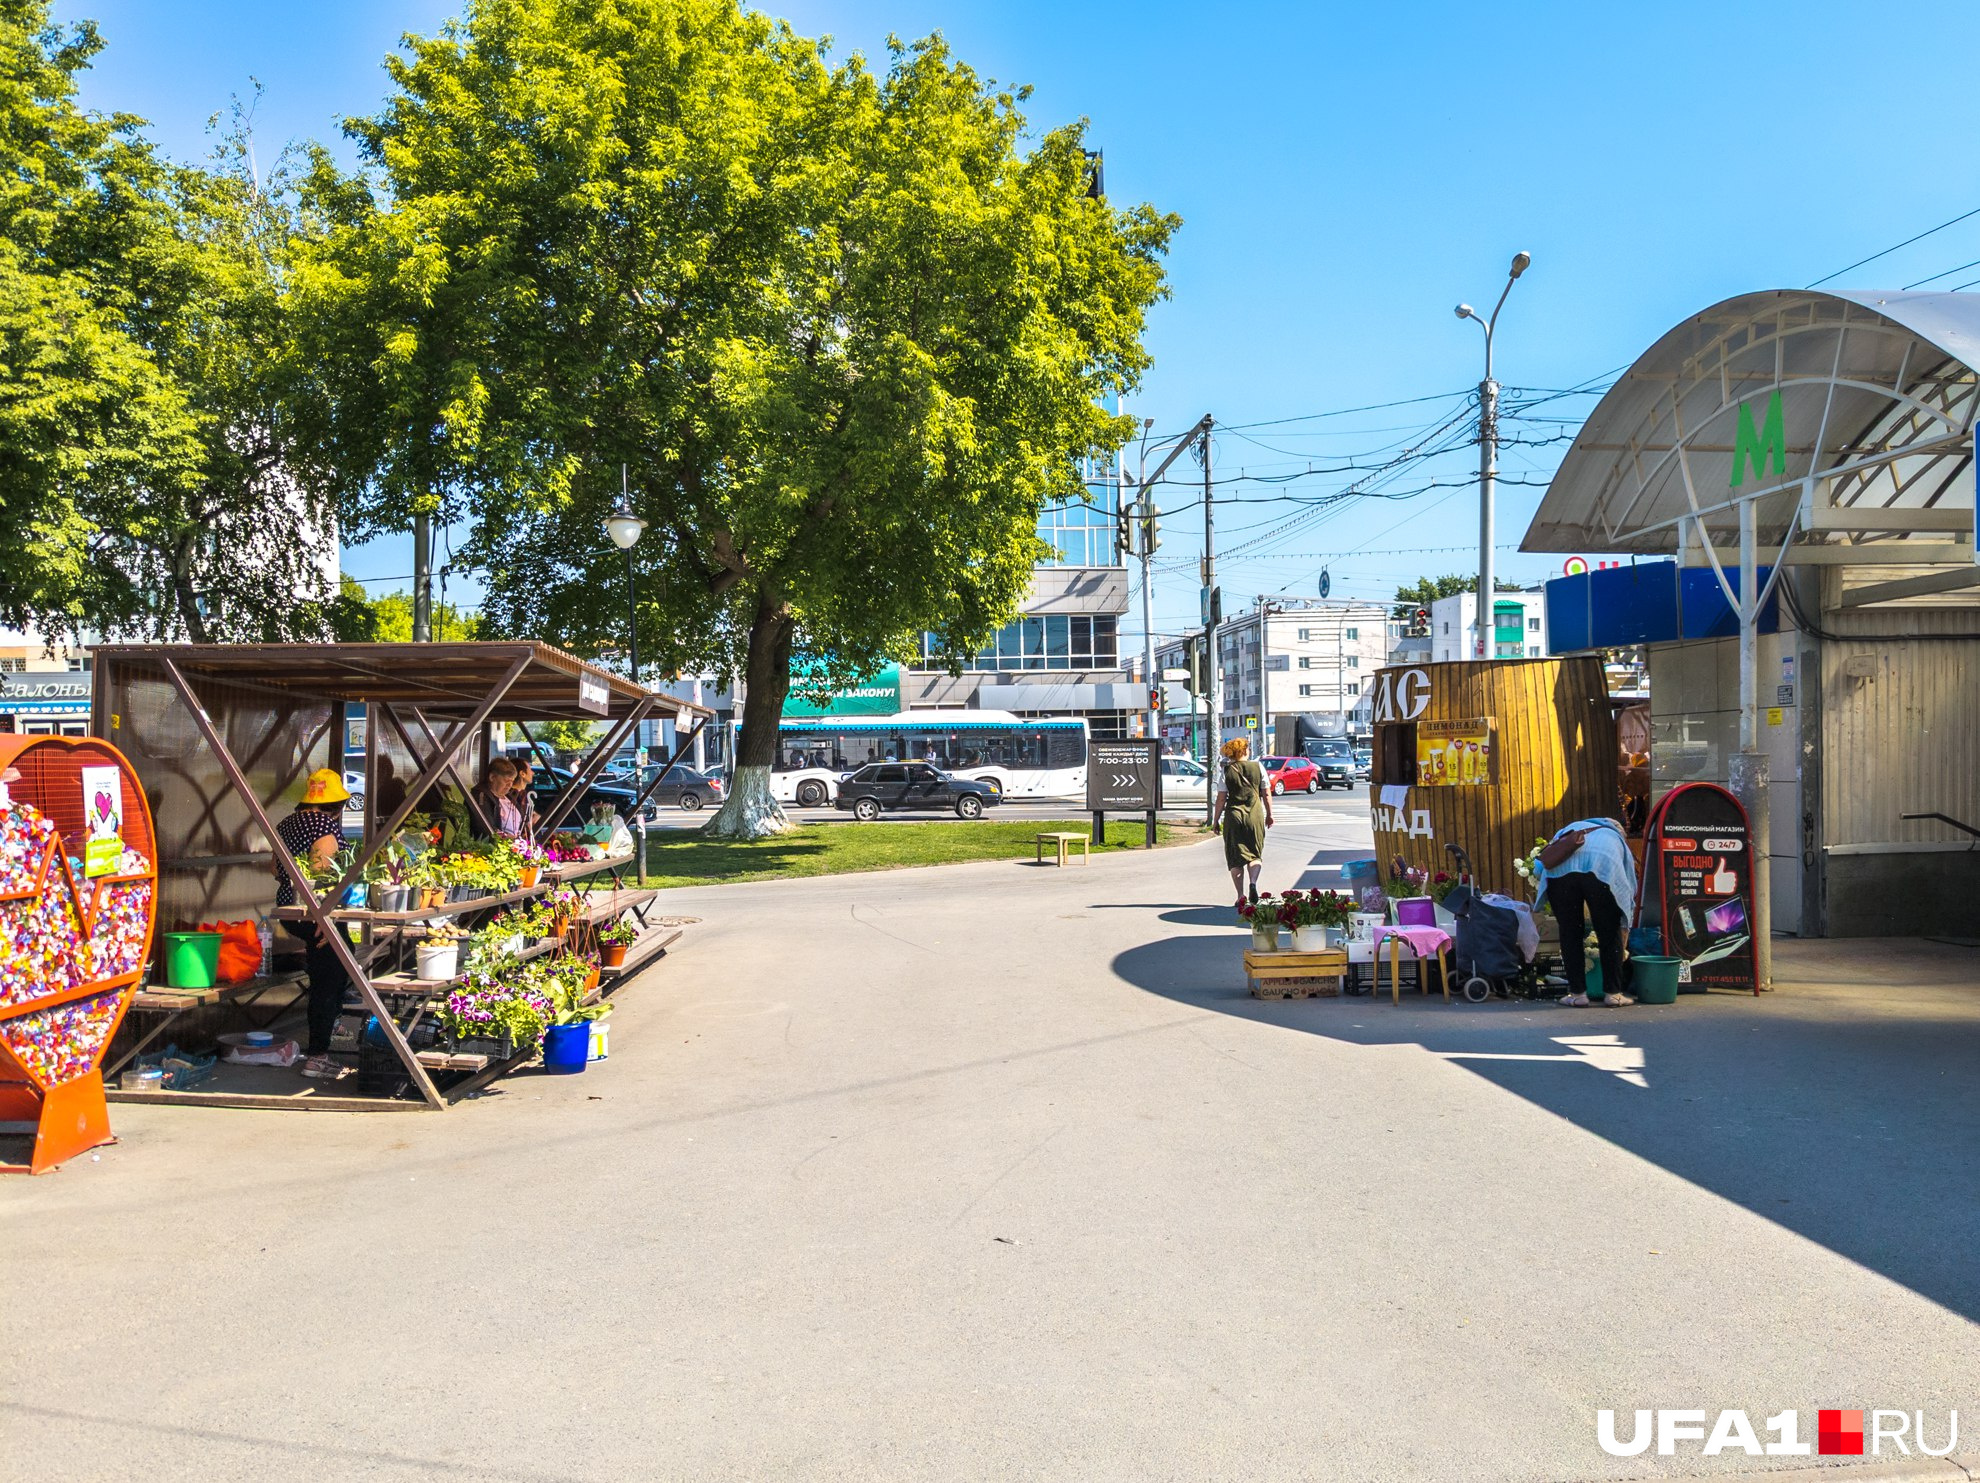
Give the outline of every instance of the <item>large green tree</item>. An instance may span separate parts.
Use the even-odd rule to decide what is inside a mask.
[[[287,256],[302,222],[282,168],[260,178],[243,116],[238,110],[210,170],[174,166],[151,149],[134,117],[90,115],[75,104],[76,76],[102,46],[93,26],[52,27],[45,0],[0,0],[0,480],[0,617],[48,632],[264,638],[318,635],[328,622],[326,564],[335,547],[327,467],[307,455],[322,439],[304,431],[323,404],[302,361],[289,354],[283,294]]]
[[[743,674],[747,685],[736,784],[710,829],[751,835],[782,827],[767,781],[794,657],[828,683],[849,679],[933,631],[952,654],[978,648],[1026,591],[1044,502],[1082,496],[1076,461],[1120,445],[1127,426],[1102,408],[1146,367],[1141,335],[1175,219],[1097,199],[1079,125],[1028,136],[1015,94],[990,87],[935,39],[892,48],[884,75],[843,59],[731,0],[475,0],[462,22],[392,64],[397,93],[379,116],[353,124],[382,199],[337,183],[321,199],[342,221],[299,278],[339,383],[339,448],[378,473],[355,523],[390,529],[418,507],[469,525],[493,623],[593,651],[623,645],[625,563],[600,528],[629,468],[633,504],[650,528],[636,548],[641,653],[666,670],[709,667]]]
[[[1415,583],[1397,587],[1393,617],[1404,624],[1413,624],[1418,608],[1427,608],[1437,599],[1477,591],[1478,575],[1445,574],[1434,578],[1419,578]],[[1495,577],[1495,591],[1520,591],[1519,584]]]

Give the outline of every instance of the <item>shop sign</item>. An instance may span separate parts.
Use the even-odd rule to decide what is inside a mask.
[[[782,714],[793,717],[864,715],[893,715],[901,711],[901,673],[898,665],[891,663],[851,686],[829,692],[821,701],[804,692],[816,675],[797,674],[793,676],[793,687],[785,702]]]
[[[1752,990],[1757,982],[1757,951],[1753,936],[1751,832],[1743,807],[1729,791],[1713,783],[1692,783],[1674,789],[1656,806],[1646,827],[1642,892],[1638,915],[1639,926],[1660,930],[1667,954],[1680,959],[1679,980],[1697,990],[1718,987]]]
[[[581,711],[597,715],[608,715],[610,707],[610,685],[603,676],[581,671],[578,678],[578,706]]]
[[[1429,703],[1431,687],[1428,671],[1418,668],[1400,670],[1382,670],[1376,675],[1373,712],[1375,722],[1415,721],[1422,715]]]
[[[1487,717],[1460,721],[1418,723],[1416,727],[1416,784],[1428,786],[1478,786],[1496,783],[1497,760],[1494,718]]]
[[[1087,809],[1094,812],[1147,812],[1161,808],[1160,742],[1153,739],[1089,741],[1087,771]]]

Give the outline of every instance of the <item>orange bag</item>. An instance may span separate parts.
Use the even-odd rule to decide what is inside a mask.
[[[221,939],[216,976],[219,982],[231,984],[245,982],[257,976],[260,971],[262,952],[257,925],[252,919],[236,922],[202,923],[199,930],[220,933]]]

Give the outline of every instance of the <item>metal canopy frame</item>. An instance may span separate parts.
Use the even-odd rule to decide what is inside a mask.
[[[700,716],[697,732],[712,713],[704,708],[637,687],[545,644],[421,645],[132,645],[99,647],[96,659],[155,669],[177,694],[233,790],[273,848],[273,854],[314,927],[323,934],[428,1109],[449,1107],[373,984],[367,968],[376,948],[360,956],[332,914],[335,904],[443,777],[451,777],[486,826],[487,822],[453,759],[458,751],[491,721],[514,718],[557,719],[583,713],[575,680],[583,670],[606,685],[609,728],[537,831],[544,839],[601,770],[617,742],[658,709]],[[281,700],[362,701],[382,713],[420,769],[399,804],[382,824],[373,817],[350,865],[336,882],[320,893],[281,846],[272,816],[198,695],[193,677],[249,688]],[[366,726],[366,777],[372,774],[382,729]],[[421,677],[420,660],[439,657],[446,679],[437,682]],[[232,1104],[305,1105],[288,1098],[235,1097]],[[425,756],[404,723],[402,707],[430,744]],[[444,735],[436,733],[425,712],[441,711],[452,724]],[[381,668],[377,650],[396,662]],[[331,1098],[325,1105],[348,1106],[346,1098]]]
[[[1522,544],[1522,551],[1675,552],[1685,565],[1709,566],[1739,618],[1740,751],[1731,761],[1729,781],[1747,810],[1753,832],[1754,927],[1761,987],[1771,987],[1771,846],[1767,757],[1759,749],[1758,616],[1789,566],[1928,567],[1930,574],[1869,585],[1843,598],[1849,606],[1980,586],[1980,550],[1975,543],[1975,434],[1980,398],[1980,297],[1966,294],[1840,293],[1800,290],[1754,293],[1726,301],[1675,327],[1642,355],[1602,397],[1552,480]],[[1764,584],[1758,578],[1763,549],[1772,568]],[[1737,587],[1726,569],[1737,562]]]

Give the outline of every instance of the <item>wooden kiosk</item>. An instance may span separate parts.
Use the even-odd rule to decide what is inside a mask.
[[[40,1174],[81,1152],[112,1141],[100,1065],[148,958],[154,925],[156,858],[151,814],[135,773],[118,750],[94,739],[0,735],[0,771],[11,769],[10,805],[0,812],[0,1117],[10,1133],[32,1136],[27,1163],[0,1167]]]
[[[1457,661],[1383,668],[1373,678],[1373,762],[1370,785],[1376,854],[1385,873],[1395,859],[1427,872],[1456,871],[1447,844],[1465,850],[1481,888],[1517,896],[1525,890],[1513,862],[1531,850],[1534,841],[1581,817],[1622,817],[1616,727],[1602,663],[1595,655],[1562,658]]]
[[[587,876],[626,868],[631,856],[553,867],[526,890],[411,911],[379,912],[344,904],[348,890],[438,784],[448,779],[478,816],[467,774],[491,755],[491,725],[570,719],[602,721],[605,733],[537,822],[538,840],[549,838],[641,721],[664,714],[683,724],[673,765],[711,713],[645,688],[540,642],[110,646],[94,650],[94,724],[121,747],[156,808],[160,912],[170,921],[265,915],[275,891],[270,867],[286,872],[299,904],[274,915],[323,929],[414,1098],[349,1095],[305,1085],[294,1095],[119,1090],[112,1100],[324,1110],[440,1109],[535,1053],[533,1045],[504,1061],[413,1046],[409,1037],[457,982],[421,980],[404,967],[423,926],[439,917],[472,925],[475,918]],[[366,786],[362,837],[342,878],[318,889],[276,842],[276,818],[316,767],[339,766],[354,732],[353,703],[362,703]],[[605,971],[618,983],[664,951],[672,938],[644,921],[655,892],[615,890],[591,917],[633,913],[645,927],[622,966]],[[634,802],[639,808],[665,773],[664,766]]]

